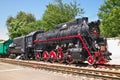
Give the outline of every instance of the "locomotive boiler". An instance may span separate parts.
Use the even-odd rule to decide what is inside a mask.
[[[88,22],[88,18],[86,17],[81,18],[77,19],[72,22],[68,22],[57,25],[55,30],[50,31],[42,33],[38,33],[36,36],[36,38],[34,41],[34,48],[35,58],[38,60],[42,60],[46,61],[50,60],[52,62],[57,61],[61,63],[65,61],[70,64],[71,63],[80,61],[81,62],[87,61],[90,65],[97,64],[104,64],[111,60],[111,58],[109,57],[111,54],[107,49],[107,42],[105,38],[101,38],[100,35],[100,31],[99,27],[100,21]]]

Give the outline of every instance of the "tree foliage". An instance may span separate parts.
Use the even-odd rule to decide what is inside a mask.
[[[35,30],[38,29],[39,22],[37,21],[36,20],[34,16],[32,14],[28,13],[28,14],[24,12],[20,11],[21,12],[17,12],[19,13],[15,16],[17,17],[11,17],[13,16],[8,17],[7,21],[6,22],[9,34],[10,38],[13,39],[15,37],[22,36],[29,33],[30,32]]]
[[[44,24],[43,24],[45,28],[45,30],[47,30],[54,29],[57,24],[69,21],[75,19],[75,17],[79,15],[84,13],[83,9],[81,7],[80,9],[80,4],[77,4],[76,1],[72,2],[68,3],[70,4],[66,3],[63,3],[62,0],[55,0],[55,3],[49,3],[47,6],[47,8],[44,14],[43,15],[42,19]]]
[[[98,15],[102,22],[101,26],[102,34],[106,36],[107,37],[115,37],[120,36],[120,0],[105,0],[104,3],[104,5],[103,3],[99,9]]]
[[[48,4],[46,9],[43,15],[42,20],[36,20],[34,16],[32,14],[23,12],[22,11],[18,12],[18,14],[14,17],[10,16],[10,18],[9,16],[6,22],[10,38],[12,39],[16,37],[25,35],[31,32],[31,31],[38,30],[42,29],[43,30],[47,31],[55,28],[56,25],[60,23],[66,22],[72,20],[77,16],[82,14],[83,13],[83,9],[79,7],[81,6],[75,2],[77,1],[71,2],[69,4],[61,2],[63,1],[61,0],[55,0],[55,3],[50,3]]]

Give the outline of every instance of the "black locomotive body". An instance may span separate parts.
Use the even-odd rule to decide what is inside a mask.
[[[72,22],[68,22],[57,25],[55,30],[50,31],[46,32],[41,31],[37,31],[33,34],[29,34],[24,37],[24,44],[21,45],[24,45],[24,54],[25,54],[27,58],[32,58],[34,59],[47,61],[49,60],[52,62],[57,61],[61,63],[65,61],[69,63],[73,63],[74,61],[78,62],[79,61],[83,62],[86,61],[90,64],[104,64],[111,60],[110,59],[109,55],[110,57],[111,53],[107,50],[107,42],[105,38],[101,38],[100,35],[100,31],[99,26],[100,22],[99,20],[94,22],[88,22],[88,18],[87,17],[83,17],[83,18],[76,19],[76,20]]]
[[[52,62],[55,62],[53,61],[58,60],[59,62],[63,62],[65,60],[69,63],[71,63],[75,61],[88,61],[89,64],[93,64],[95,63],[99,64],[103,64],[110,60],[110,57],[108,57],[112,54],[108,52],[107,49],[106,39],[102,38],[100,38],[100,31],[99,27],[100,21],[97,21],[88,23],[88,18],[82,18],[78,19],[74,20],[76,21],[64,23],[58,25],[56,30],[51,31],[43,33],[37,34],[36,40],[34,41],[35,43],[35,51],[36,57],[37,59],[41,59],[41,58],[46,61],[49,60]]]

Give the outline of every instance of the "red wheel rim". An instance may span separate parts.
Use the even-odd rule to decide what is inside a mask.
[[[93,65],[95,62],[94,58],[91,56],[89,56],[87,60],[89,65]]]
[[[50,54],[50,58],[51,62],[54,62],[56,58],[57,57],[55,52],[53,51],[51,51]]]
[[[58,48],[57,52],[58,56],[57,54],[57,60],[59,63],[63,63],[64,62],[63,55],[63,50],[62,52],[63,49],[62,48]]]
[[[57,59],[59,63],[65,62],[64,61],[62,53],[58,53],[58,58]]]
[[[41,59],[40,52],[37,52],[36,55],[36,60],[40,60]]]
[[[46,50],[43,54],[43,59],[44,61],[48,61],[48,59],[49,55],[47,51]]]

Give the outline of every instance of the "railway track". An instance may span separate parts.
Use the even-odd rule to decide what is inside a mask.
[[[98,68],[94,69],[96,68],[82,67],[78,67],[72,66],[66,65],[68,66],[64,65],[48,63],[44,63],[32,61],[28,61],[18,60],[8,59],[0,58],[0,61],[3,62],[9,63],[12,64],[24,66],[28,67],[32,67],[38,69],[43,69],[51,71],[59,72],[67,74],[78,75],[90,77],[95,78],[99,78],[103,80],[120,80],[120,65],[106,65],[106,66],[111,67],[112,71],[108,69],[100,69]],[[113,70],[113,69],[114,68],[114,69],[118,69],[117,70]],[[114,67],[112,68],[112,66]]]

